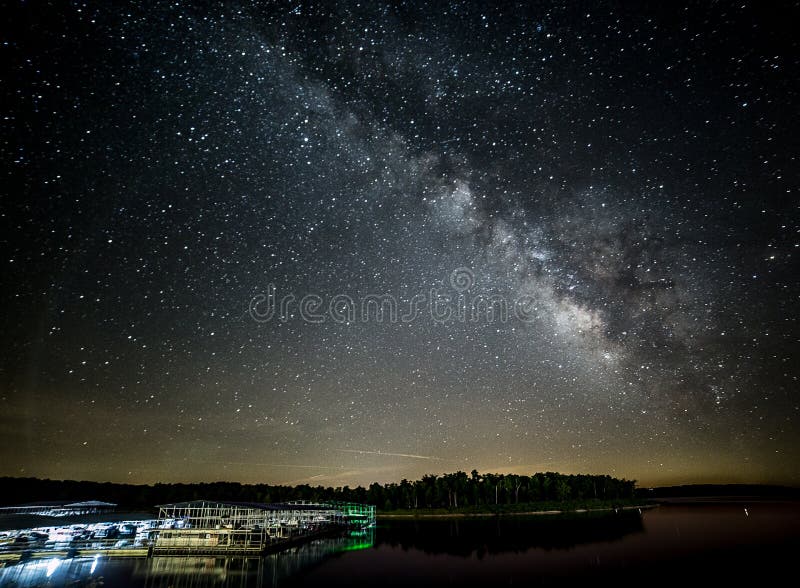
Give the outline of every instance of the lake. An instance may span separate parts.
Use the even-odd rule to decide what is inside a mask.
[[[234,559],[199,557],[163,557],[144,559],[77,558],[70,560],[31,561],[0,569],[0,585],[26,586],[140,586],[159,587],[246,586],[354,586],[359,587],[492,586],[572,583],[605,580],[619,584],[722,582],[768,582],[785,574],[794,577],[800,538],[800,503],[756,502],[664,505],[654,509],[555,516],[527,516],[496,518],[402,519],[379,520],[377,529],[334,539],[318,540],[304,546],[262,558]]]

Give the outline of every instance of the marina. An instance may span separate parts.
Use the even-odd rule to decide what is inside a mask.
[[[107,502],[101,510],[85,512],[43,505],[27,505],[6,509],[6,514],[0,517],[0,565],[8,565],[29,560],[61,558],[184,556],[258,556],[300,545],[317,538],[330,537],[375,528],[375,507],[356,503],[299,501],[279,503],[227,502],[196,500],[158,506],[158,516],[154,518],[129,517],[124,513],[114,513]]]

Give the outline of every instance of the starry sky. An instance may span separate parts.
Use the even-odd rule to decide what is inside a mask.
[[[798,272],[799,118],[798,3],[716,2],[665,3],[279,2],[103,2],[8,2],[2,36],[2,130],[0,416],[0,475],[132,482],[221,480],[342,486],[454,471],[606,473],[648,485],[706,482],[800,483]]]

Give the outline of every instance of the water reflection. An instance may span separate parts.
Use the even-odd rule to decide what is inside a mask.
[[[144,579],[143,585],[152,588],[168,588],[216,586],[277,586],[285,579],[320,564],[329,556],[341,552],[363,549],[373,546],[375,541],[375,528],[352,532],[340,537],[318,539],[302,545],[261,557],[242,557],[236,558],[214,557],[156,557],[138,561],[132,577]]]
[[[535,548],[548,550],[557,549],[568,549],[582,544],[617,541],[630,534],[644,532],[641,514],[636,510],[613,513],[583,514],[572,516],[543,516],[527,517],[421,520],[393,520],[381,524],[378,536],[378,546],[387,545],[405,550],[414,549],[430,554],[445,554],[464,557],[476,556],[481,558],[488,554],[519,553]]]
[[[57,557],[39,559],[30,560],[0,568],[0,586],[28,587],[51,586],[96,586],[103,581],[102,575],[97,572],[99,558],[87,557],[66,559]]]
[[[321,540],[262,558],[165,557],[147,559],[67,558],[32,559],[0,569],[0,586],[97,586],[174,587],[298,586],[403,588],[454,585],[464,588],[469,586],[532,585],[544,582],[628,585],[702,583],[767,585],[795,572],[796,553],[800,550],[800,504],[750,503],[739,505],[707,505],[663,506],[653,510],[552,517],[400,520],[381,521],[378,528],[359,535]]]
[[[369,548],[375,544],[375,528],[353,531],[344,536],[320,539],[276,553],[260,557],[160,557],[129,559],[114,559],[103,557],[49,558],[23,561],[0,569],[0,586],[38,587],[75,586],[136,586],[158,588],[244,586],[273,587],[302,570],[310,570],[333,554]]]

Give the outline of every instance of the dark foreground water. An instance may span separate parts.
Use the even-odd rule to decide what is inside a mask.
[[[0,569],[0,586],[150,586],[154,587],[255,586],[342,586],[385,587],[547,585],[661,584],[678,583],[692,585],[701,582],[762,585],[782,577],[796,578],[800,553],[800,504],[754,502],[737,504],[670,505],[644,511],[547,517],[537,516],[496,519],[396,520],[381,522],[374,532],[315,542],[290,551],[261,558],[239,559],[211,558],[160,558],[127,560],[98,558],[32,561]]]

